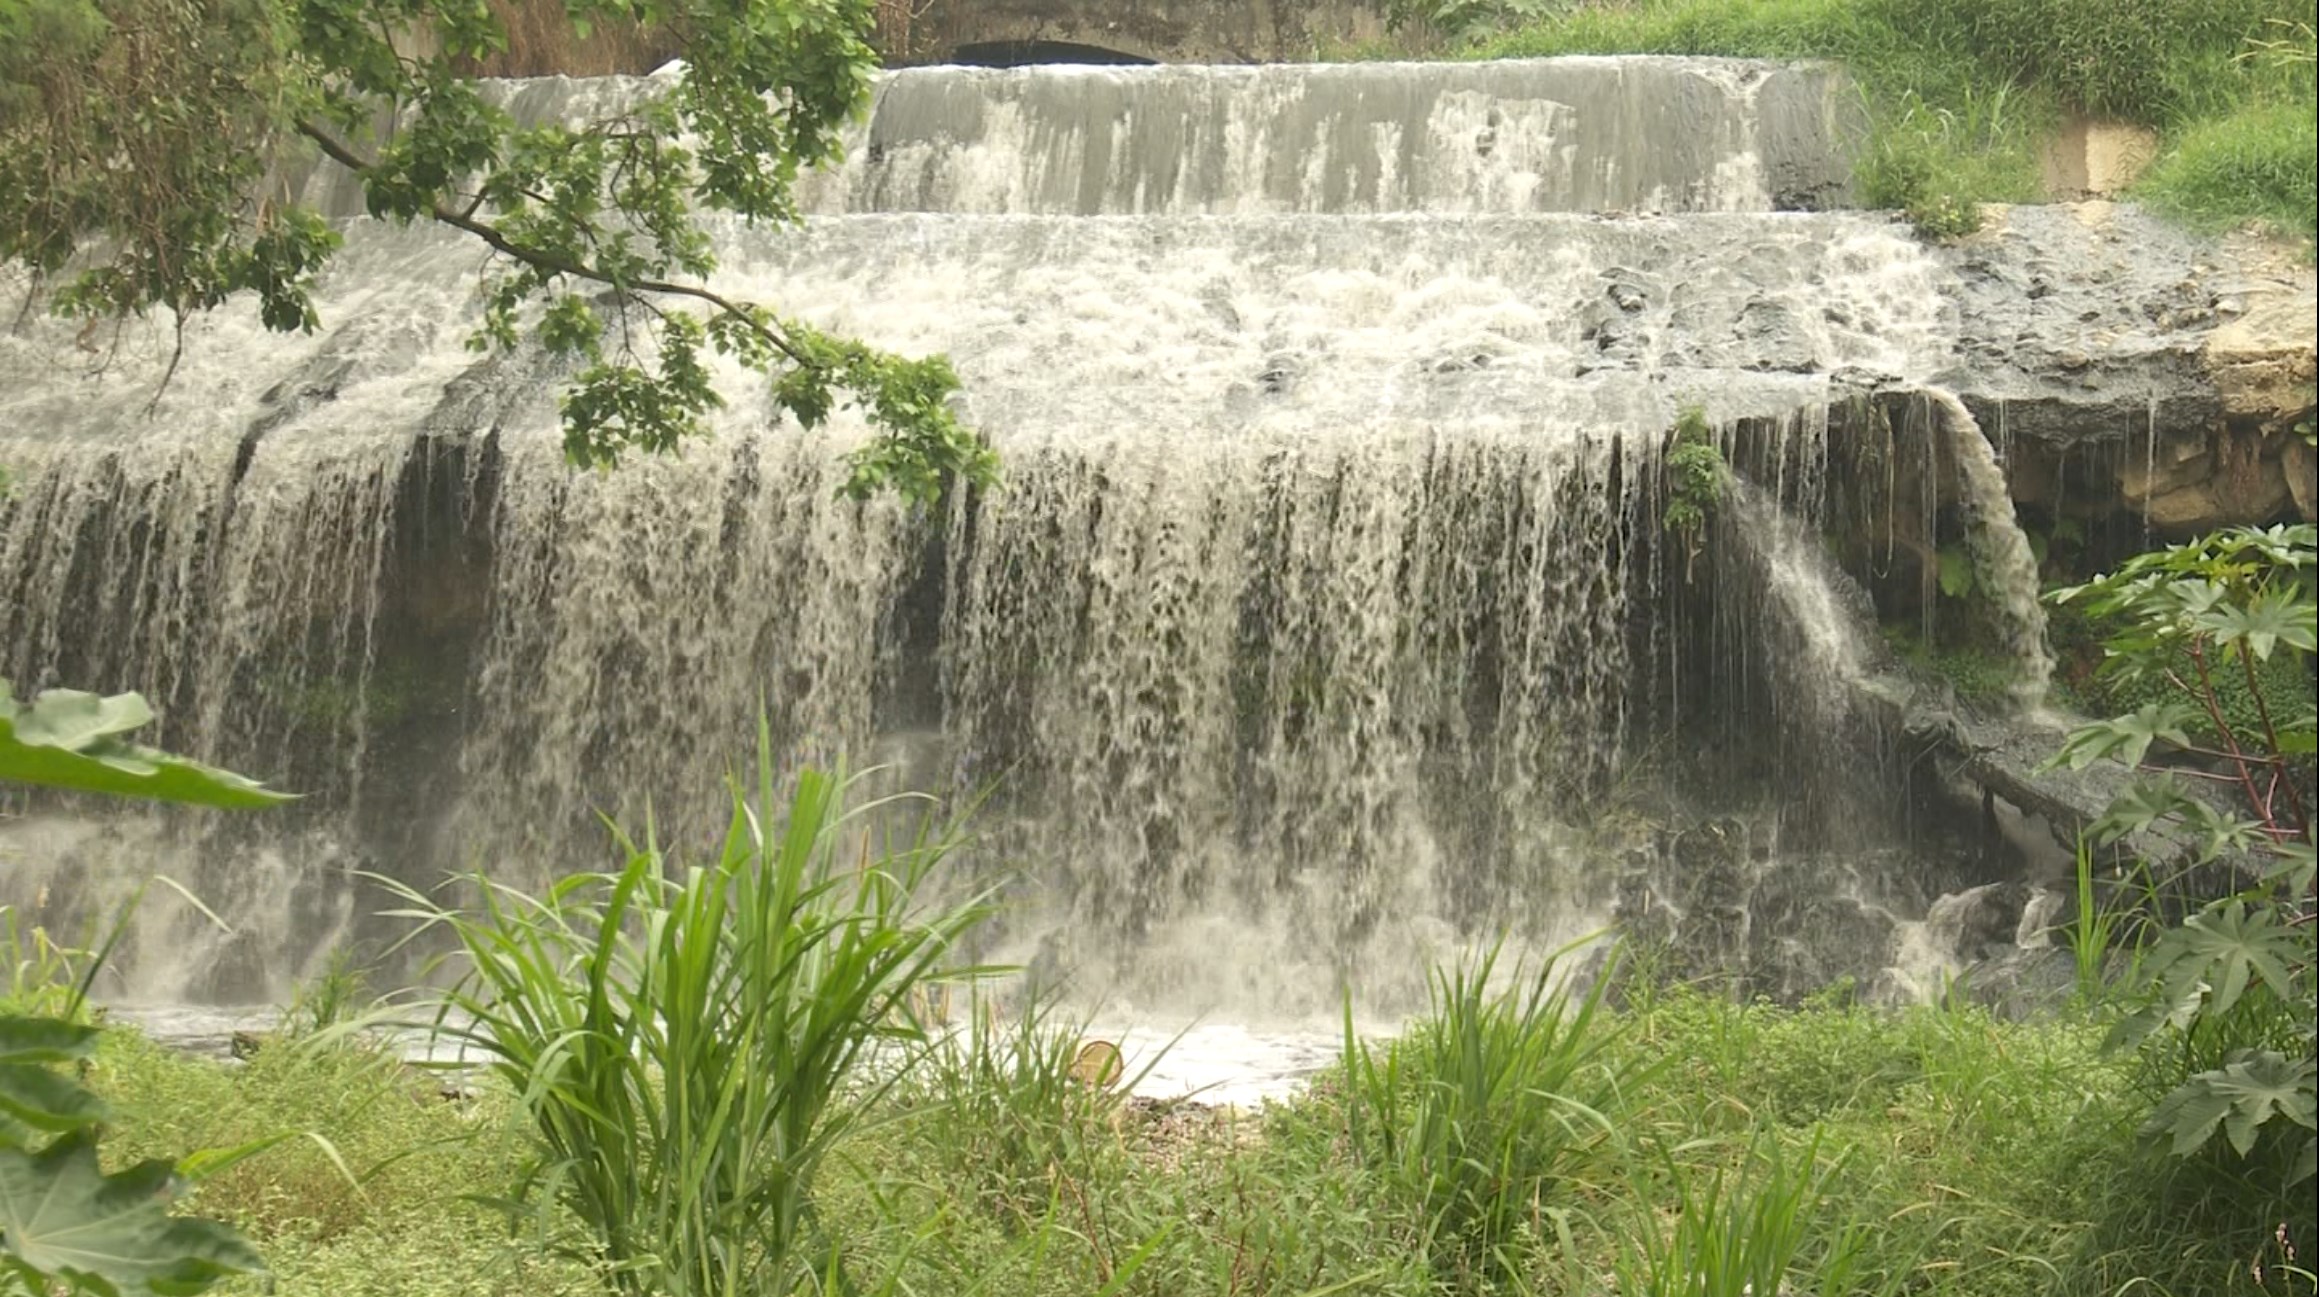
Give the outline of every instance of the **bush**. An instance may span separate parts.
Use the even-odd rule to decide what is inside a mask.
[[[1343,1057],[1349,1144],[1362,1164],[1423,1213],[1436,1268],[1463,1281],[1510,1272],[1520,1261],[1511,1251],[1516,1239],[1537,1234],[1543,1206],[1571,1194],[1614,1133],[1624,1093],[1650,1070],[1613,1049],[1618,1034],[1602,1004],[1612,973],[1606,969],[1583,996],[1573,997],[1551,958],[1503,992],[1491,986],[1498,956],[1495,950],[1476,964],[1434,974],[1430,1014],[1383,1050],[1383,1061],[1354,1034],[1348,1005]]]
[[[2220,228],[2255,220],[2281,232],[2310,238],[2319,233],[2319,132],[2310,103],[2252,104],[2227,116],[2194,127],[2183,134],[2153,168],[2142,189],[2153,205],[2197,227]]]
[[[640,1297],[707,1297],[787,1290],[812,1275],[843,1273],[837,1241],[815,1209],[816,1180],[833,1146],[892,1082],[899,1059],[871,1076],[873,1051],[922,1039],[906,1013],[912,989],[941,974],[954,941],[985,914],[980,902],[931,907],[921,889],[957,838],[930,825],[905,847],[873,853],[863,807],[848,809],[849,781],[807,770],[785,805],[778,800],[762,734],[756,792],[737,798],[720,852],[704,865],[680,867],[648,840],[616,872],[572,875],[537,899],[485,878],[472,880],[483,896],[479,910],[450,911],[406,889],[414,917],[451,931],[468,971],[435,1005],[435,1030],[465,1042],[512,1089],[535,1146],[535,1168],[511,1193],[510,1210],[564,1209],[589,1238],[584,1255],[612,1291]]]

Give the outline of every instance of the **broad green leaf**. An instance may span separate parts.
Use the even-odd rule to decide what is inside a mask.
[[[2309,1060],[2290,1060],[2273,1050],[2246,1052],[2223,1068],[2195,1074],[2167,1095],[2140,1129],[2145,1138],[2167,1139],[2175,1156],[2186,1156],[2203,1147],[2220,1126],[2233,1149],[2243,1158],[2251,1151],[2261,1126],[2280,1118],[2307,1129],[2319,1128],[2319,1097],[2315,1097],[2315,1079],[2319,1079],[2319,1067]]]
[[[57,1132],[69,1131],[91,1126],[102,1119],[107,1109],[100,1098],[77,1082],[44,1066],[28,1064],[0,1064],[0,1111],[36,1129]]]
[[[91,1057],[101,1034],[95,1027],[53,1018],[0,1015],[0,1064],[63,1063]]]
[[[128,742],[122,735],[151,721],[151,710],[136,693],[105,697],[74,690],[48,690],[26,704],[15,699],[6,681],[0,679],[0,780],[182,803],[234,808],[262,807],[290,799],[242,776]]]
[[[2308,653],[2315,645],[2315,607],[2292,589],[2275,589],[2261,593],[2245,603],[2219,603],[2196,610],[2191,624],[2228,648],[2249,653],[2258,661],[2266,660],[2280,643]]]
[[[2284,888],[2289,894],[2300,895],[2308,893],[2319,876],[2319,851],[2309,839],[2276,844],[2272,847],[2278,859],[2266,869],[2263,875],[2264,881]]]
[[[2146,829],[2158,822],[2188,816],[2200,804],[2183,789],[2178,780],[2168,777],[2138,779],[2119,794],[2089,827],[2097,841],[2107,843]]]
[[[2268,906],[2251,906],[2243,899],[2220,901],[2164,934],[2152,948],[2148,968],[2150,979],[2161,987],[2167,1001],[2179,1003],[2186,996],[2203,995],[2205,1012],[2222,1013],[2234,1006],[2252,981],[2258,980],[2280,998],[2292,1004],[2297,997],[2289,967],[2301,959],[2299,935]]]
[[[247,1243],[219,1223],[170,1215],[167,1210],[181,1183],[167,1162],[149,1161],[108,1176],[98,1166],[93,1133],[82,1131],[62,1136],[38,1154],[0,1147],[0,1266],[21,1276],[33,1291],[48,1291],[51,1279],[60,1278],[101,1297],[168,1296],[200,1293],[227,1276],[261,1271],[264,1263]]]
[[[105,1106],[96,1095],[48,1065],[83,1060],[93,1052],[98,1036],[96,1028],[55,1019],[0,1015],[0,1112],[35,1129],[60,1132],[91,1125],[105,1116]]]
[[[2161,739],[2179,745],[2189,745],[2187,727],[2195,715],[2188,705],[2175,699],[2146,704],[2134,712],[2089,724],[2072,732],[2056,755],[2044,764],[2047,769],[2058,767],[2081,769],[2107,756],[2130,766],[2139,765],[2153,743]]]

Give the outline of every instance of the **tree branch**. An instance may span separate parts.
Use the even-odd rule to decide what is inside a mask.
[[[626,293],[657,293],[694,299],[741,320],[764,342],[801,367],[822,368],[782,333],[764,324],[755,312],[704,286],[652,279],[620,280],[587,264],[530,248],[511,240],[492,223],[439,203],[432,203],[428,215],[434,221],[475,236],[496,251],[538,269],[599,283]],[[299,132],[314,142],[326,156],[359,176],[369,173],[374,166],[318,124],[302,118],[295,123]]]

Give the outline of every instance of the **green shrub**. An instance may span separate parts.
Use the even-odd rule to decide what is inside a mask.
[[[1543,1207],[1573,1195],[1613,1136],[1625,1093],[1650,1072],[1641,1061],[1614,1051],[1618,1034],[1602,1004],[1611,973],[1598,975],[1583,996],[1572,996],[1552,958],[1502,992],[1492,988],[1499,953],[1494,950],[1476,963],[1434,974],[1429,1015],[1383,1049],[1383,1060],[1354,1034],[1348,1005],[1342,1061],[1349,1143],[1359,1161],[1423,1214],[1436,1267],[1461,1281],[1509,1272],[1520,1262],[1511,1249],[1527,1230],[1534,1237]]]
[[[864,807],[848,808],[849,781],[807,770],[785,804],[778,799],[763,734],[754,796],[739,793],[720,852],[703,865],[679,866],[648,840],[615,872],[571,875],[537,898],[482,878],[480,909],[454,912],[404,888],[414,918],[450,930],[468,970],[435,1005],[435,1029],[466,1044],[511,1088],[535,1146],[536,1168],[511,1192],[511,1210],[562,1208],[587,1234],[587,1260],[613,1291],[642,1297],[708,1297],[789,1290],[814,1275],[843,1273],[838,1240],[815,1208],[815,1184],[833,1146],[893,1082],[900,1059],[871,1074],[873,1050],[923,1040],[906,1014],[912,989],[941,975],[955,940],[985,914],[980,902],[935,907],[921,889],[957,837],[930,824],[904,847],[873,852]]]
[[[2280,232],[2311,237],[2319,233],[2319,131],[2310,102],[2252,103],[2229,115],[2189,128],[2160,158],[2139,190],[2153,205],[2201,228],[2221,228],[2258,220]]]
[[[2126,560],[2116,571],[2050,596],[2056,602],[2085,604],[2089,618],[2105,625],[2106,676],[2115,688],[2158,689],[2153,701],[2073,730],[2049,765],[2075,768],[2110,759],[2142,773],[2088,830],[2102,842],[2154,824],[2186,832],[2200,861],[2230,850],[2246,854],[2261,870],[2156,937],[2141,953],[2126,993],[2132,1009],[2111,1036],[2112,1046],[2133,1050],[2154,1101],[2137,1132],[2165,1160],[2144,1178],[2179,1232],[2201,1250],[2236,1257],[2256,1275],[2271,1240],[2307,1256],[2314,1245],[2308,1183],[2319,1174],[2319,1034],[2309,1015],[2314,993],[2313,879],[2319,872],[2313,814],[2298,788],[2319,736],[2310,705],[2310,656],[2319,649],[2319,607],[2312,590],[2319,532],[2308,526],[2228,529]],[[2147,755],[2159,741],[2186,746],[2200,718],[2215,736],[2207,753],[2235,804],[2224,808],[2189,794],[2175,774],[2150,770]],[[2264,679],[2279,662],[2292,664],[2292,690]],[[2222,694],[2225,683],[2245,691],[2243,719]]]

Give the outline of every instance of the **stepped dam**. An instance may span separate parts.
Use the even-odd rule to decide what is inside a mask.
[[[809,434],[736,379],[707,439],[603,473],[565,465],[549,358],[473,352],[478,251],[451,232],[374,222],[327,164],[282,183],[344,227],[311,335],[272,335],[239,306],[93,338],[33,316],[0,336],[0,672],[17,687],[144,692],[162,719],[148,739],[303,794],[292,807],[241,817],[19,797],[0,818],[0,897],[25,921],[68,932],[156,872],[199,897],[208,914],[157,888],[116,970],[120,999],[228,1003],[273,998],[341,945],[376,953],[393,939],[372,873],[427,887],[455,870],[531,882],[610,861],[605,816],[683,846],[717,832],[762,717],[780,759],[881,767],[878,782],[980,803],[967,867],[1003,881],[1008,904],[985,952],[1116,1003],[1259,1019],[1331,1012],[1346,989],[1382,1013],[1422,997],[1427,964],[1501,935],[1538,951],[1618,921],[1688,968],[1791,996],[1844,977],[1898,996],[1994,947],[2043,939],[2020,895],[1997,923],[1956,899],[2044,886],[2052,842],[1996,832],[1900,720],[1925,702],[1896,671],[1877,625],[1941,616],[1934,550],[1969,539],[2032,703],[2048,668],[2017,502],[2123,542],[2147,533],[2160,451],[2199,437],[2255,437],[2251,472],[2290,475],[2215,359],[2259,266],[2118,207],[2012,208],[1961,245],[1928,245],[1893,215],[1847,207],[1856,100],[1828,68],[1702,59],[1614,58],[1448,65],[915,69],[883,76],[843,167],[802,183],[809,216],[793,229],[715,225],[719,288],[896,351],[952,357],[965,420],[998,448],[1004,481],[927,507],[839,498],[840,456],[866,432],[850,411]],[[1696,409],[1735,481],[1700,526],[1669,525],[1668,430]],[[506,101],[535,118],[578,117],[654,92],[652,78],[508,82]]]

